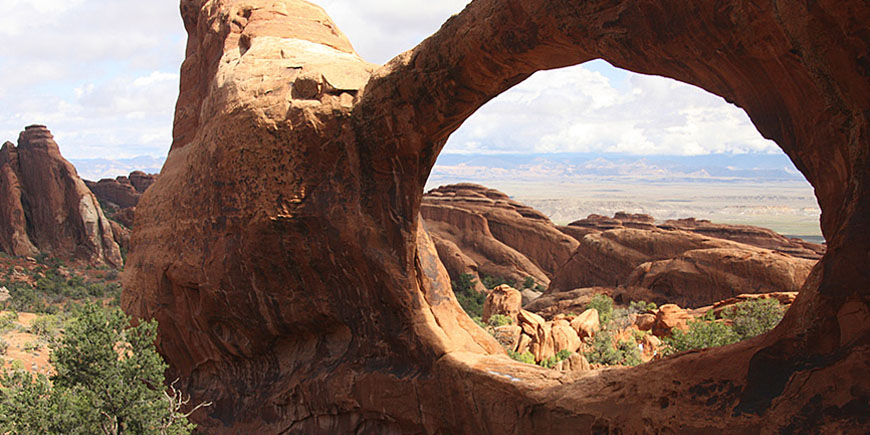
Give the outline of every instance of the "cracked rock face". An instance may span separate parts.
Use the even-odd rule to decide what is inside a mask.
[[[44,125],[30,125],[20,134],[17,147],[8,141],[0,149],[0,251],[19,256],[32,256],[42,252],[52,256],[94,265],[105,264],[116,267],[123,267],[123,261],[109,221],[104,215],[96,198],[78,176],[74,167],[61,156],[58,146],[50,132]]]
[[[416,48],[379,67],[362,61],[321,8],[299,0],[182,0],[181,11],[189,37],[174,128],[174,142],[160,178],[140,199],[122,306],[131,314],[160,320],[160,349],[193,399],[215,402],[193,418],[212,433],[420,433],[552,433],[566,430],[639,432],[644,431],[860,431],[868,425],[870,320],[870,231],[870,155],[869,5],[863,0],[784,2],[642,0],[638,1],[476,0]],[[705,88],[744,108],[763,135],[776,141],[816,188],[828,249],[779,327],[767,335],[727,347],[692,353],[631,369],[560,373],[517,363],[504,356],[498,344],[470,321],[453,299],[447,274],[419,217],[423,185],[447,137],[479,106],[539,70],[580,63],[597,58],[636,72],[667,76]]]

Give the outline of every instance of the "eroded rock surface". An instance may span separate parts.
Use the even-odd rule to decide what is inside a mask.
[[[211,433],[558,433],[566,429],[595,432],[863,432],[870,414],[870,295],[870,232],[866,231],[870,214],[870,72],[868,68],[870,7],[864,0],[800,2],[686,1],[629,1],[475,0],[416,48],[381,67],[363,62],[321,8],[296,0],[182,0],[181,11],[189,37],[176,114],[173,145],[160,178],[141,198],[122,304],[129,313],[160,320],[160,348],[185,391],[215,404],[192,417]],[[777,142],[816,189],[828,249],[779,327],[769,334],[727,347],[695,352],[634,368],[560,373],[510,361],[495,341],[474,325],[454,302],[448,276],[419,220],[424,182],[449,134],[480,106],[538,70],[580,63],[597,58],[640,73],[663,75],[700,86],[744,108],[763,135]]]
[[[713,223],[708,220],[689,218],[676,220],[668,220],[657,227],[664,229],[673,229],[692,232],[712,237],[734,241],[776,251],[796,257],[817,260],[821,258],[825,251],[825,246],[795,238],[788,238],[768,229],[754,226],[723,224]]]
[[[93,265],[106,264],[117,267],[122,267],[122,258],[109,221],[104,215],[96,198],[78,176],[74,167],[61,156],[59,149],[50,132],[44,125],[30,125],[20,134],[17,146],[7,141],[0,150],[0,235],[0,250],[16,256],[32,256],[42,252],[54,257],[83,262]]]
[[[471,274],[479,283],[483,274],[511,279],[521,285],[528,276],[545,288],[560,266],[565,263],[579,244],[575,239],[563,233],[542,213],[510,198],[500,191],[469,183],[461,183],[432,189],[424,195],[421,210],[427,228],[435,242],[439,255],[453,280],[464,274]]]
[[[126,176],[120,176],[113,179],[102,179],[96,182],[84,180],[89,189],[96,195],[99,200],[111,203],[120,208],[130,208],[136,206],[142,193],[152,184],[157,180],[157,174],[149,174],[139,171],[135,171]]]
[[[671,230],[654,227],[636,228],[620,226],[604,230],[598,225],[580,238],[578,247],[567,262],[559,269],[551,282],[548,294],[595,286],[644,288],[652,290],[654,302],[669,301],[683,306],[698,307],[744,293],[763,293],[779,291],[799,291],[816,262],[745,244],[679,230]],[[602,221],[595,218],[596,225]]]

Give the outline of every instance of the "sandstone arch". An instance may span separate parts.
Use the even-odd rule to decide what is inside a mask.
[[[194,398],[216,401],[197,421],[213,432],[458,432],[512,433],[580,431],[788,430],[800,427],[859,430],[868,424],[870,333],[870,231],[870,160],[870,33],[870,6],[862,1],[785,2],[641,0],[476,0],[426,41],[382,67],[363,62],[321,9],[301,0],[181,0],[181,10],[189,37],[176,113],[173,145],[160,178],[141,199],[125,279],[124,307],[129,313],[160,320],[160,349]],[[499,345],[473,326],[452,298],[446,274],[417,218],[423,185],[447,136],[479,106],[538,70],[580,63],[598,57],[635,72],[663,75],[705,88],[743,107],[763,135],[776,141],[813,185],[823,211],[822,227],[830,247],[781,325],[770,334],[729,347],[691,354],[637,368],[566,377],[501,358]]]

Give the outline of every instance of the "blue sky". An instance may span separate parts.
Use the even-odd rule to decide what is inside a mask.
[[[5,85],[0,91],[0,140],[14,140],[26,124],[48,124],[67,158],[123,158],[141,155],[163,156],[168,150],[181,61],[186,37],[175,0],[142,1],[138,0],[0,0],[4,13],[0,18],[0,79]],[[741,110],[702,90],[667,79],[639,75],[618,70],[599,60],[581,66],[539,73],[481,108],[452,136],[444,152],[469,154],[578,152],[648,156],[659,155],[762,154],[781,153],[773,142],[763,140]],[[362,58],[380,64],[414,46],[467,4],[466,0],[419,1],[415,0],[324,0],[320,2],[351,40]]]

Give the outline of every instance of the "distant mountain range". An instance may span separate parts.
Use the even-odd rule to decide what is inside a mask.
[[[557,154],[441,154],[429,178],[429,186],[467,181],[482,183],[495,180],[568,182],[601,181],[628,183],[654,182],[658,183],[751,182],[774,182],[803,181],[804,177],[784,154],[748,154],[688,156],[638,156],[566,153]],[[166,157],[139,156],[134,158],[112,159],[103,158],[83,159],[70,159],[82,178],[96,180],[124,175],[136,170],[158,174]]]
[[[555,182],[607,181],[624,183],[645,182],[667,183],[724,182],[768,182],[803,181],[804,177],[784,154],[751,154],[684,156],[638,156],[597,154],[509,154],[487,155],[441,154],[429,179],[429,186],[465,181],[484,183],[495,180],[508,179],[515,181],[548,181]]]
[[[82,159],[68,159],[75,167],[80,177],[84,179],[95,181],[105,178],[114,178],[122,175],[126,175],[134,171],[142,171],[148,173],[159,173],[165,160],[165,157],[144,156],[139,156],[131,158],[111,159],[104,158]]]

